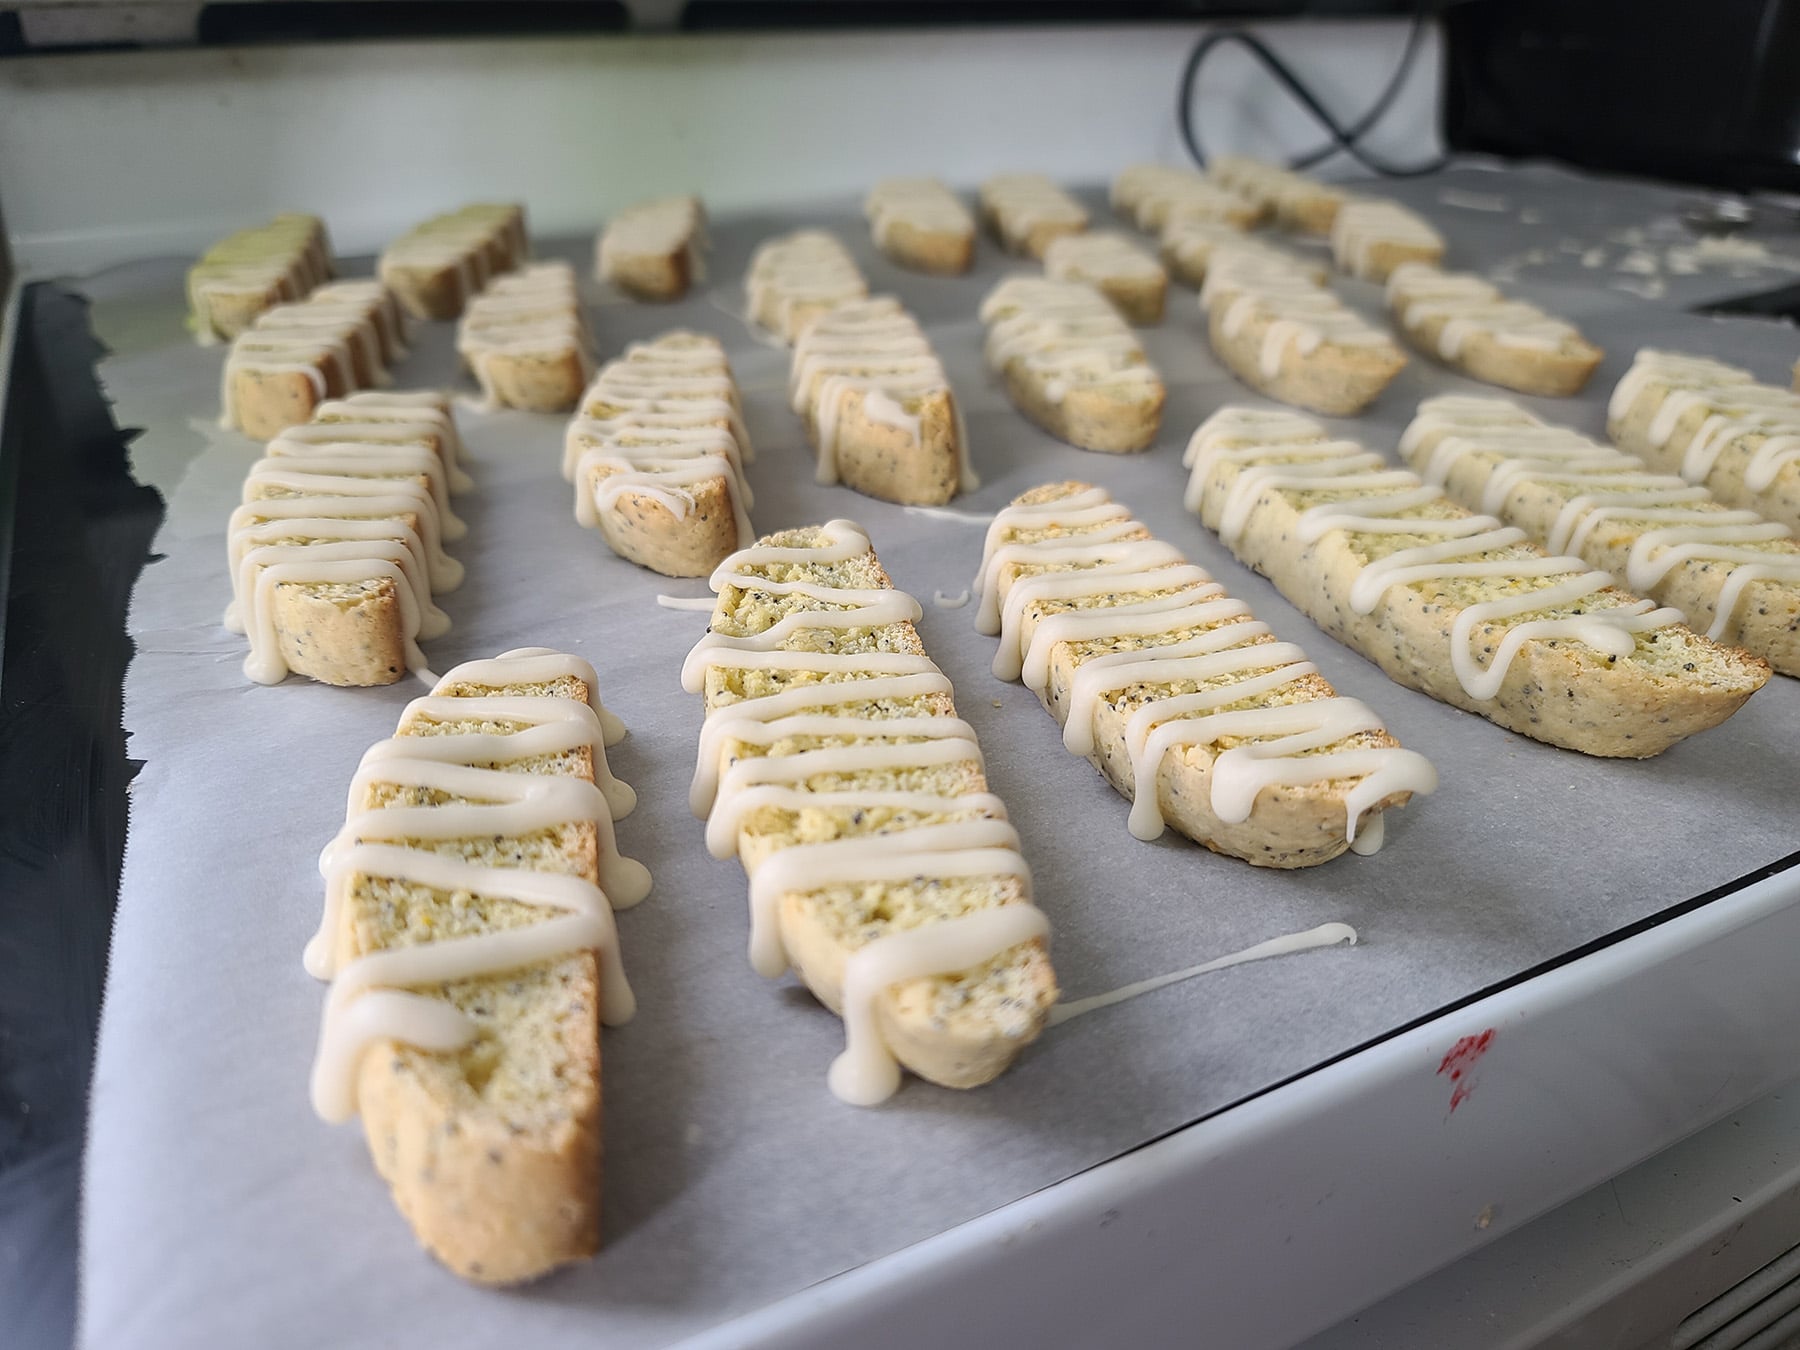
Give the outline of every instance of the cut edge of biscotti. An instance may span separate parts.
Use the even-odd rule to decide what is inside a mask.
[[[1362,728],[1293,758],[1350,751],[1393,751],[1384,761],[1338,777],[1306,782],[1275,781],[1257,790],[1243,819],[1223,820],[1212,798],[1214,768],[1223,752],[1294,733],[1293,727],[1174,744],[1161,751],[1147,775],[1159,798],[1153,812],[1134,806],[1131,830],[1141,838],[1155,838],[1164,822],[1208,849],[1261,866],[1291,868],[1320,865],[1353,847],[1368,853],[1381,844],[1381,815],[1435,786],[1436,775],[1421,755],[1400,751],[1399,743],[1371,711]],[[1163,681],[1142,679],[1098,695],[1088,758],[1129,802],[1147,774],[1126,734],[1126,723],[1141,710],[1178,697],[1245,684],[1306,660],[1303,655],[1198,679],[1186,675]],[[1101,521],[1021,514],[990,531],[983,558],[984,581],[1003,610],[1014,584],[1035,576],[1079,574],[1084,564],[1064,556],[1043,560],[994,557],[1009,545],[1050,544],[1060,549],[1097,534],[1096,543],[1159,542],[1127,513]],[[1190,592],[1206,603],[1233,601],[1217,584],[1184,574],[1191,565],[1177,555],[1120,582],[1120,589],[1078,597],[1033,599],[1018,608],[1014,627],[1003,626],[999,641],[1022,661],[1040,622],[1056,613],[1091,613]],[[1218,652],[1246,651],[1279,641],[1241,603],[1215,619],[1152,635],[1100,637],[1054,643],[1048,651],[1049,679],[1039,696],[1060,724],[1071,716],[1066,679],[1090,658],[1115,652],[1154,650],[1216,634],[1238,624],[1256,628]],[[1326,679],[1314,670],[1266,690],[1151,722],[1145,730],[1188,718],[1342,699]],[[1029,508],[1079,498],[1083,510],[1116,505],[1105,491],[1075,480],[1044,484],[1015,497],[1010,506]],[[1386,776],[1394,788],[1365,803],[1352,800],[1377,771]],[[1165,585],[1154,585],[1161,573],[1170,573]]]
[[[691,195],[659,198],[633,203],[610,218],[595,244],[594,276],[609,282],[637,300],[673,301],[686,294],[691,285],[705,278],[706,216],[699,197]]]

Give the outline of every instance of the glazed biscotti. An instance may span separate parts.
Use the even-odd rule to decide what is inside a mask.
[[[523,207],[513,204],[476,204],[430,219],[394,241],[379,255],[378,276],[393,290],[408,313],[418,319],[446,320],[459,317],[469,299],[481,291],[494,276],[518,268],[529,255]]]
[[[1042,254],[1046,276],[1055,280],[1087,283],[1097,289],[1130,323],[1140,326],[1154,325],[1162,321],[1168,282],[1167,273],[1159,262],[1129,237],[1115,232],[1095,231],[1058,237],[1049,243]]]
[[[575,407],[593,371],[592,339],[581,306],[574,269],[564,262],[536,264],[496,277],[467,305],[458,327],[457,351],[481,387],[480,410],[489,411],[503,407],[543,413],[567,412]]]
[[[1800,394],[1757,382],[1750,372],[1709,360],[1644,349],[1614,390],[1608,405],[1608,435],[1625,451],[1641,456],[1652,465],[1707,487],[1720,502],[1755,512],[1800,531]]]
[[[1367,704],[1337,695],[1297,646],[1281,641],[1211,577],[1151,534],[1101,488],[1058,482],[1028,492],[998,513],[988,529],[977,583],[979,630],[1000,637],[993,671],[999,679],[1023,679],[1063,726],[1064,745],[1088,758],[1131,804],[1130,830],[1138,839],[1157,839],[1168,824],[1208,848],[1264,867],[1295,868],[1321,864],[1349,848],[1372,853],[1383,840],[1383,812],[1435,787],[1436,773],[1422,756],[1399,747]]]
[[[1398,266],[1409,261],[1437,265],[1444,257],[1445,245],[1441,235],[1422,217],[1395,202],[1378,199],[1350,199],[1343,204],[1334,217],[1330,235],[1333,258],[1338,269],[1365,280],[1385,281]]]
[[[794,346],[789,385],[790,405],[802,417],[817,454],[816,481],[842,484],[867,495],[904,504],[937,505],[979,485],[968,464],[963,423],[947,375],[918,322],[891,296],[847,303],[817,316],[801,331]]]
[[[1404,367],[1407,359],[1386,333],[1369,325],[1315,280],[1309,268],[1228,245],[1213,249],[1199,299],[1208,316],[1207,329],[1213,352],[1240,381],[1272,398],[1327,414],[1352,415],[1371,403]]]
[[[1086,284],[1016,276],[1003,281],[983,300],[979,314],[987,329],[985,360],[999,374],[1013,403],[1025,416],[1051,434],[1082,449],[1116,453],[1144,450],[1155,440],[1166,396],[1164,383],[1125,321],[1100,293]]]
[[[718,595],[710,627],[683,669],[684,687],[704,694],[706,710],[692,795],[714,857],[739,856],[750,879],[751,963],[767,977],[791,968],[808,989],[846,1022],[846,1049],[830,1069],[831,1090],[853,1104],[874,1104],[898,1088],[900,1065],[943,1087],[972,1088],[999,1075],[1043,1027],[1058,990],[1045,946],[1046,920],[1030,902],[1030,877],[1002,804],[989,790],[973,729],[957,716],[950,683],[925,652],[914,627],[920,606],[892,585],[858,526],[838,521],[775,535],[727,560],[711,581]]]
[[[1330,270],[1323,264],[1264,241],[1218,221],[1185,218],[1177,216],[1164,227],[1160,242],[1161,257],[1170,274],[1196,288],[1204,284],[1209,263],[1215,250],[1228,249],[1233,255],[1257,258],[1271,268],[1282,268],[1324,286]]]
[[[1146,232],[1158,233],[1175,220],[1216,222],[1242,230],[1255,226],[1262,218],[1263,208],[1192,169],[1143,163],[1121,171],[1111,185],[1110,201],[1115,210]]]
[[[332,276],[330,249],[323,222],[312,215],[289,214],[278,216],[268,224],[234,233],[207,249],[187,274],[187,292],[190,310],[188,325],[200,346],[238,337],[264,310],[300,299]]]
[[[695,282],[703,279],[706,239],[704,210],[698,196],[681,196],[641,202],[625,209],[610,219],[596,242],[595,275],[640,300],[662,301],[680,299]]]
[[[1340,206],[1349,199],[1348,194],[1298,173],[1240,156],[1218,156],[1209,163],[1209,178],[1263,208],[1283,227],[1309,234],[1330,235]]]
[[[1400,443],[1401,453],[1428,482],[1444,487],[1462,505],[1494,515],[1524,530],[1553,553],[1567,553],[1623,578],[1630,589],[1681,611],[1687,623],[1714,640],[1743,647],[1786,675],[1800,675],[1800,546],[1789,527],[1716,502],[1704,486],[1690,485],[1677,475],[1648,471],[1642,460],[1561,427],[1546,424],[1516,404],[1497,399],[1442,397],[1423,401]]]
[[[1405,262],[1394,269],[1387,280],[1386,301],[1398,327],[1412,345],[1477,380],[1527,394],[1558,397],[1578,393],[1603,358],[1603,351],[1586,340],[1572,324],[1556,319],[1535,306],[1506,298],[1497,287],[1472,274],[1446,273],[1427,263]]]
[[[731,553],[754,542],[748,512],[754,501],[742,465],[753,453],[742,422],[738,390],[722,346],[711,337],[678,330],[631,348],[601,369],[565,434],[563,473],[574,485],[577,522],[598,530],[618,556],[667,576],[707,576]]]
[[[955,194],[934,178],[891,178],[876,183],[865,198],[864,209],[875,245],[895,263],[939,276],[965,273],[973,262],[976,230],[974,217]]]
[[[630,1020],[636,1004],[624,974],[613,915],[648,893],[649,873],[617,851],[612,820],[629,812],[635,796],[609,774],[604,750],[624,729],[601,705],[592,667],[578,658],[533,647],[458,666],[404,711],[395,736],[366,753],[351,783],[347,821],[321,857],[327,897],[319,931],[306,950],[307,970],[330,981],[311,1081],[313,1107],[329,1123],[359,1115],[374,1164],[421,1244],[460,1277],[486,1285],[519,1284],[598,1250],[602,1165],[600,1027]]]
[[[991,176],[980,187],[979,202],[982,219],[1007,251],[1041,259],[1051,240],[1087,229],[1088,213],[1082,205],[1048,178],[1040,174],[1022,173]]]
[[[232,342],[221,373],[221,425],[265,441],[285,428],[308,420],[321,403],[357,390],[389,383],[389,367],[405,354],[403,320],[393,297],[379,281],[345,281],[316,287],[305,300],[268,309]]]
[[[802,231],[763,242],[751,259],[746,280],[747,313],[750,321],[790,346],[813,318],[839,305],[868,297],[868,283],[847,250],[834,236],[820,231]]]
[[[458,462],[459,442],[447,399],[438,393],[369,392],[319,406],[311,423],[289,428],[273,439],[245,480],[242,501],[227,524],[228,556],[233,596],[223,622],[249,639],[244,671],[255,683],[277,683],[292,672],[335,686],[367,686],[394,683],[409,670],[425,674],[427,663],[417,643],[439,636],[451,626],[432,598],[461,584],[463,568],[443,553],[443,539],[461,537],[466,529],[450,510],[449,495],[469,485]]]
[[[1268,576],[1292,603],[1400,683],[1546,743],[1598,756],[1646,758],[1725,720],[1769,678],[1768,664],[1736,648],[1718,645],[1683,626],[1680,612],[1630,595],[1579,558],[1549,556],[1518,529],[1459,507],[1440,490],[1352,442],[1332,441],[1318,424],[1294,414],[1225,407],[1200,427],[1188,449],[1192,472],[1186,501],[1243,562]]]

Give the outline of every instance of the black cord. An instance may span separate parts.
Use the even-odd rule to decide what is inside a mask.
[[[1194,124],[1194,95],[1200,70],[1207,56],[1220,45],[1235,44],[1247,49],[1331,137],[1326,144],[1292,159],[1289,168],[1306,169],[1340,152],[1344,152],[1375,173],[1392,177],[1414,177],[1436,172],[1449,163],[1447,153],[1419,165],[1397,165],[1361,147],[1360,139],[1388,112],[1410,72],[1422,39],[1430,0],[1417,0],[1407,39],[1397,67],[1375,102],[1347,128],[1341,125],[1284,61],[1256,36],[1241,29],[1218,30],[1202,35],[1189,55],[1180,84],[1177,111],[1179,128],[1188,152],[1202,169],[1207,161]]]

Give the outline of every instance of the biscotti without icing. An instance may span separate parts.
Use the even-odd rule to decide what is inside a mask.
[[[575,516],[582,525],[599,529],[614,553],[666,576],[706,576],[733,551],[754,542],[748,512],[754,501],[742,465],[754,455],[743,425],[738,391],[722,346],[711,337],[679,330],[628,348],[622,356],[606,365],[586,392],[565,436],[563,473],[575,486]]]
[[[332,1123],[360,1114],[371,1157],[422,1245],[463,1279],[490,1285],[516,1284],[593,1254],[600,1247],[601,1129],[600,1025],[629,1021],[636,1006],[623,972],[612,911],[638,902],[649,889],[649,873],[617,852],[612,821],[629,813],[636,798],[607,769],[605,750],[625,729],[601,704],[592,667],[575,657],[534,647],[459,666],[403,712],[396,735],[369,750],[352,781],[348,820],[322,856],[327,905],[305,960],[310,973],[331,980],[311,1083],[315,1110]]]
[[[1631,589],[1681,611],[1687,623],[1716,641],[1743,647],[1785,675],[1800,675],[1800,546],[1789,527],[1716,502],[1705,487],[1689,484],[1677,475],[1649,471],[1643,461],[1559,426],[1548,425],[1514,403],[1488,398],[1442,397],[1423,401],[1400,443],[1401,454],[1426,478],[1472,509],[1488,512],[1524,530],[1553,553],[1568,553],[1624,579]]]
[[[1398,682],[1546,743],[1601,756],[1647,758],[1730,717],[1769,677],[1768,664],[1736,648],[1720,646],[1684,627],[1679,612],[1632,596],[1578,558],[1553,558],[1495,518],[1469,512],[1409,471],[1395,470],[1356,443],[1330,440],[1321,425],[1294,414],[1225,407],[1202,425],[1188,448],[1192,470],[1187,502],[1243,562],[1268,576],[1291,602]]]
[[[1349,848],[1368,854],[1382,843],[1382,812],[1436,786],[1436,773],[1421,755],[1400,749],[1371,708],[1336,694],[1298,647],[1282,642],[1208,575],[1151,534],[1103,490],[1078,483],[1055,483],[1027,492],[996,516],[987,533],[977,582],[979,630],[1000,636],[993,672],[1002,679],[1022,678],[1063,725],[1065,747],[1088,758],[1132,805],[1129,828],[1139,839],[1155,839],[1167,823],[1208,848],[1264,867],[1317,866]]]
[[[1391,271],[1386,288],[1387,305],[1401,331],[1414,346],[1475,379],[1523,393],[1555,397],[1572,396],[1583,387],[1605,354],[1584,338],[1574,326],[1524,302],[1507,299],[1496,287],[1474,274],[1446,273],[1427,263],[1406,262]]]
[[[999,374],[1014,405],[1029,419],[1056,437],[1082,449],[1119,453],[1145,449],[1155,440],[1167,394],[1163,381],[1123,318],[1096,289],[1082,283],[1015,276],[999,283],[982,302],[979,315],[988,328],[984,352],[988,367]]]
[[[322,220],[310,215],[285,214],[262,226],[236,232],[208,248],[188,271],[186,285],[190,311],[188,325],[200,346],[239,336],[265,309],[301,299],[332,276],[330,248]]]
[[[842,484],[867,495],[903,504],[937,505],[979,485],[968,464],[963,423],[949,380],[927,337],[912,316],[891,296],[843,304],[814,318],[800,332],[794,346],[789,385],[790,405],[804,418],[809,438],[817,450],[816,481]]]
[[[698,196],[680,196],[640,202],[621,211],[610,220],[596,242],[595,277],[610,282],[636,299],[659,301],[680,299],[696,281],[703,280],[706,239],[704,210]]]
[[[913,623],[921,614],[916,600],[894,589],[858,526],[839,521],[777,534],[726,561],[712,581],[718,597],[709,630],[683,668],[684,688],[704,694],[707,709],[691,800],[715,857],[740,857],[751,879],[751,963],[767,977],[789,969],[846,1023],[846,1050],[830,1070],[831,1089],[847,1102],[873,1105],[899,1087],[899,1065],[946,1088],[972,1088],[995,1078],[1042,1029],[1058,991],[1044,944],[1047,923],[1030,901],[1030,878],[1000,800],[989,791],[973,730],[957,716],[950,683],[925,653]]]

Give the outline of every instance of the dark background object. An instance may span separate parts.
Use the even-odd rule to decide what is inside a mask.
[[[1452,150],[1560,158],[1585,167],[1650,175],[1735,190],[1762,188],[1800,191],[1800,0],[1475,0],[1445,10],[1444,132]]]
[[[114,426],[93,374],[100,347],[90,334],[85,303],[50,285],[33,285],[22,296],[6,423],[0,430],[0,606],[5,607],[0,652],[0,1311],[0,1344],[18,1350],[67,1345],[73,1333],[80,1159],[104,972],[125,838],[127,785],[133,772],[121,726],[121,682],[132,647],[123,630],[127,599],[163,513],[159,494],[130,480],[124,451],[128,438]]]

